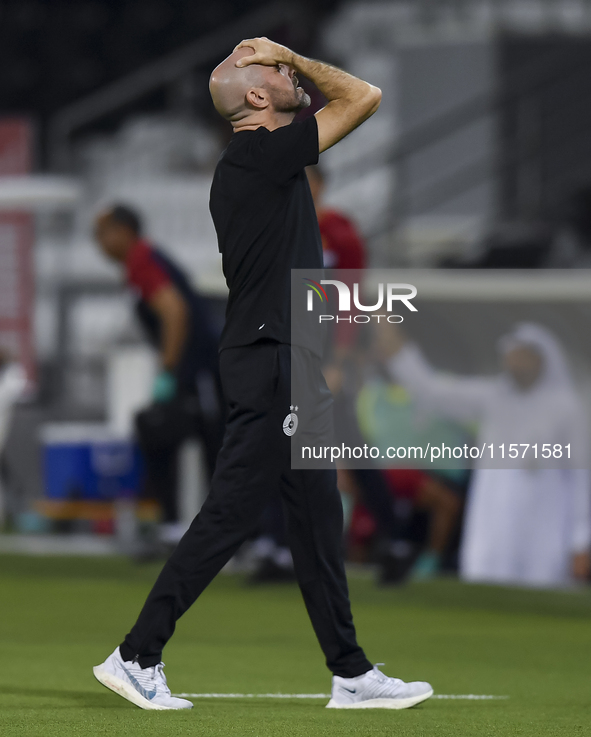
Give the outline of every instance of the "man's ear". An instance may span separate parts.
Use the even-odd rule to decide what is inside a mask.
[[[267,92],[261,88],[250,88],[246,94],[246,101],[249,106],[258,110],[262,110],[268,107],[269,103]]]

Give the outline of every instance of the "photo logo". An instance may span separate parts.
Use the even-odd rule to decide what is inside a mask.
[[[353,303],[353,308],[363,313],[374,312],[385,308],[388,313],[392,313],[394,305],[403,304],[410,312],[417,312],[417,308],[411,302],[417,295],[417,288],[411,284],[401,283],[381,283],[377,285],[378,289],[377,301],[372,305],[362,304],[360,294],[360,288],[358,283],[354,283],[352,293],[349,285],[342,281],[336,280],[321,280],[317,282],[308,278],[302,278],[308,288],[307,293],[307,311],[311,312],[314,308],[314,293],[319,296],[321,304],[329,302],[327,293],[323,285],[336,287],[338,297],[338,313],[351,312]],[[379,321],[382,316],[390,322],[403,322],[403,316],[393,314],[367,315],[343,316],[339,314],[336,318],[337,322],[343,321],[362,323],[370,322],[372,316]],[[336,320],[335,315],[319,315],[319,322]]]
[[[308,278],[303,278],[304,283],[309,287],[307,294],[307,310],[312,312],[313,306],[313,298],[315,292],[319,297],[321,302],[328,301],[328,297],[324,289],[321,284],[315,281]]]

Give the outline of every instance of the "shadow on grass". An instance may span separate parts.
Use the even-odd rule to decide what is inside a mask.
[[[107,692],[99,693],[84,691],[76,691],[64,689],[32,688],[9,686],[1,685],[0,690],[0,696],[7,695],[22,697],[29,699],[54,699],[69,702],[67,705],[63,704],[61,708],[75,708],[85,707],[92,708],[134,708],[132,704],[127,702],[123,699]],[[47,708],[47,704],[39,705],[32,704],[27,708]],[[60,707],[56,705],[51,708]]]

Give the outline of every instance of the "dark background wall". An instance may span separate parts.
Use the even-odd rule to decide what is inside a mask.
[[[36,122],[39,134],[38,164],[45,160],[44,130],[48,120],[57,110],[112,81],[212,32],[244,14],[269,4],[269,0],[216,0],[210,3],[199,0],[0,0],[0,114],[26,114]],[[323,15],[340,4],[335,0],[308,0],[300,3],[304,27],[278,29],[279,40],[295,42],[302,53],[308,52],[314,41],[314,31]],[[169,91],[153,94],[97,124],[114,127],[131,112],[171,108]],[[207,85],[197,78],[194,105],[201,105],[200,92],[207,91]]]
[[[569,199],[576,190],[591,181],[591,104],[591,38],[556,35],[538,37],[506,34],[498,40],[498,73],[501,97],[506,101],[501,108],[499,132],[500,169],[501,173],[500,200],[501,214],[508,219],[553,219],[562,216],[567,208]]]

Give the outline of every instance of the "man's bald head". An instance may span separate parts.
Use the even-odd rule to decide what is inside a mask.
[[[261,125],[274,129],[280,120],[279,125],[287,125],[299,110],[310,105],[310,98],[298,84],[297,77],[293,68],[287,64],[281,63],[271,65],[254,63],[239,67],[235,65],[239,60],[254,54],[254,48],[245,46],[236,50],[213,71],[210,80],[210,91],[214,105],[219,113],[233,124],[235,129],[243,127],[257,127]]]
[[[239,120],[248,113],[247,93],[253,88],[263,88],[265,83],[263,68],[259,65],[255,64],[240,68],[236,66],[237,59],[254,54],[254,49],[246,47],[234,52],[215,68],[211,75],[209,87],[214,106],[221,115],[232,122]]]

